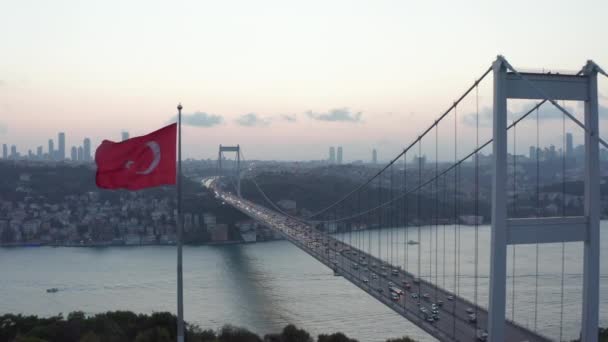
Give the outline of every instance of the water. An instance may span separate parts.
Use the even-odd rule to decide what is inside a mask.
[[[185,319],[202,327],[216,329],[227,323],[246,327],[260,334],[279,331],[285,324],[292,323],[304,328],[313,334],[341,331],[362,341],[383,341],[388,338],[408,335],[420,341],[433,341],[429,336],[340,277],[334,277],[331,271],[286,241],[243,245],[184,247]],[[34,247],[30,248],[0,248],[0,313],[19,312],[27,314],[50,315],[78,310],[93,313],[111,310],[131,310],[136,312],[175,311],[175,271],[176,253],[174,247],[151,246],[147,247],[75,248]],[[515,279],[515,321],[534,328],[534,305],[537,297],[538,312],[536,323],[539,331],[553,338],[560,337],[561,293],[561,244],[540,246],[538,293],[536,297],[536,246],[517,246],[515,256],[515,278],[508,279],[507,292],[508,317],[512,315],[512,283]],[[461,254],[460,267],[455,283],[454,260],[458,259],[454,252],[454,226],[446,226],[445,267],[443,260],[443,226],[436,228],[422,227],[421,232],[421,275],[474,300],[475,289],[474,274],[475,228],[460,227]],[[405,246],[407,246],[407,269],[418,273],[418,246],[403,244],[408,240],[418,240],[418,230],[410,227],[407,231],[402,228],[374,231],[366,232],[339,235],[341,239],[367,250],[370,244],[374,253],[378,254],[378,235],[382,255],[397,264],[406,265]],[[576,337],[580,326],[582,247],[580,243],[566,243],[565,250],[563,340]],[[479,227],[478,303],[487,306],[489,232],[488,227]],[[608,264],[602,263],[600,318],[602,326],[608,326]],[[429,255],[429,240],[441,248]],[[602,249],[608,246],[608,236],[602,233]],[[57,287],[59,292],[47,295],[45,289]],[[509,273],[512,269],[512,251],[509,247]],[[608,232],[608,222],[602,222],[602,232]]]

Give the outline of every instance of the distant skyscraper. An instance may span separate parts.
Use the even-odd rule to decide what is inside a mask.
[[[566,136],[566,157],[570,158],[573,157],[573,137],[571,133],[567,133]]]
[[[377,150],[375,149],[373,149],[372,154],[372,162],[373,164],[377,164]]]
[[[55,160],[55,156],[54,143],[52,139],[49,139],[48,142],[48,154],[49,160]]]
[[[3,159],[8,159],[8,148],[7,144],[3,144]]]
[[[61,132],[59,133],[58,134],[58,152],[57,159],[61,161],[65,160],[66,155],[65,152],[66,152],[65,147],[65,133]]]
[[[85,138],[83,142],[83,161],[88,162],[91,160],[91,142],[89,138]]]
[[[126,139],[129,139],[129,132],[125,131],[124,131],[121,133],[122,141],[128,140]]]
[[[536,148],[534,146],[530,146],[529,149],[529,159],[531,160],[535,160],[536,158]]]
[[[38,146],[36,150],[36,156],[38,160],[42,159],[43,153],[43,148],[42,146]]]
[[[77,155],[77,148],[76,146],[72,146],[71,151],[71,160],[73,161],[77,161],[78,156]]]
[[[34,160],[34,155],[31,149],[29,149],[28,152],[28,159],[32,160],[33,158]]]
[[[341,146],[340,145],[337,149],[337,164],[342,164],[343,158],[343,150]]]
[[[79,146],[77,150],[77,161],[81,162],[83,161],[83,157],[84,151],[82,146]]]
[[[333,146],[329,148],[329,160],[330,164],[334,164],[336,160],[336,156],[335,149]]]
[[[11,154],[10,158],[13,159],[17,159],[18,155],[17,154],[17,150],[16,145],[12,145],[11,148]]]

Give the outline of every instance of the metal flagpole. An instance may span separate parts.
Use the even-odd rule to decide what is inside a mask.
[[[180,102],[177,107],[178,111],[178,155],[177,190],[177,288],[177,309],[178,313],[177,324],[177,342],[184,342],[183,302],[183,292],[182,257],[182,233],[183,229],[182,210],[182,181],[181,177],[182,173],[181,166],[181,142],[182,138],[181,127],[181,111],[183,107]]]

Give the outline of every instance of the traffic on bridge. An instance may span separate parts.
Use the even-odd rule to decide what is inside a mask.
[[[282,234],[286,239],[334,271],[336,275],[340,275],[427,332],[441,341],[485,341],[488,336],[484,328],[487,323],[487,311],[465,299],[418,278],[409,272],[366,253],[314,228],[310,225],[259,205],[222,190],[216,178],[204,179],[203,184],[213,190],[218,198],[252,218]],[[507,322],[505,340],[510,341],[547,341],[550,340],[513,322]]]

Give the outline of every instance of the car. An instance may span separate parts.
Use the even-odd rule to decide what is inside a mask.
[[[393,276],[398,276],[399,274],[399,270],[395,269],[394,268],[391,272]]]
[[[429,316],[426,318],[427,322],[432,323],[436,320],[431,316]]]
[[[397,294],[393,293],[391,296],[391,298],[393,301],[397,301],[399,300],[399,296]]]
[[[394,287],[395,285],[393,282],[389,281],[388,284],[389,287]]]
[[[473,314],[474,312],[475,311],[471,308],[467,308],[466,311],[468,314]]]
[[[372,273],[372,279],[377,279],[378,277],[379,276],[375,273]]]
[[[416,293],[412,293],[411,296],[411,298],[415,299],[419,298],[418,294]]]
[[[440,319],[440,318],[438,314],[433,314],[432,316],[436,322],[437,321]]]
[[[426,300],[430,300],[430,297],[428,293],[424,293],[423,296],[424,299]]]
[[[437,300],[437,305],[440,307],[442,307],[444,303],[443,301],[439,300],[438,302]]]
[[[469,314],[467,318],[467,321],[471,323],[475,323],[477,321],[476,316],[475,314]]]
[[[431,306],[432,309],[437,310],[438,308],[438,307],[434,302]]]
[[[420,278],[417,277],[413,279],[413,281],[415,284],[419,284],[420,282]]]
[[[364,283],[368,283],[370,281],[366,278],[362,278],[364,279],[362,280]]]
[[[487,341],[488,335],[489,334],[485,331],[481,329],[477,329],[476,335],[477,339],[477,340],[482,341]]]
[[[380,287],[379,286],[376,290],[378,291],[376,292],[382,293],[383,291],[384,290]]]
[[[450,295],[446,297],[449,301],[453,301],[454,299],[455,298],[451,295]]]

